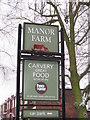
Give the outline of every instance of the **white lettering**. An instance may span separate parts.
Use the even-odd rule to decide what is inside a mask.
[[[33,63],[29,63],[28,66],[30,68],[35,68],[40,69],[38,68],[43,69],[53,69],[54,65],[55,64],[43,64],[35,63],[37,64]]]
[[[45,73],[33,72],[33,77],[40,78],[45,78],[45,79],[49,78],[49,73]]]
[[[37,84],[37,90],[40,91],[45,91],[46,89],[44,85],[41,85]]]
[[[32,33],[32,32],[29,26],[28,28],[28,33]]]
[[[54,29],[51,29],[51,35],[55,35],[55,33]]]
[[[49,29],[45,28],[47,29],[43,28],[37,28],[31,27],[33,28],[28,27],[28,33],[37,34],[50,35],[55,35],[55,30],[53,29]]]
[[[44,34],[44,29],[40,28],[40,34]]]
[[[33,41],[38,42],[47,42],[51,43],[51,37],[44,36],[40,36],[32,35],[32,43]]]

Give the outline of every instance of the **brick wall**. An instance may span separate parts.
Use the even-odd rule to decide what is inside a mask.
[[[76,109],[73,104],[74,104],[74,99],[73,94],[71,89],[66,89],[65,92],[65,100],[66,114],[66,118],[77,118],[77,114],[78,116]],[[60,112],[61,110],[61,99],[60,102],[36,102],[36,104],[41,105],[36,107],[38,108],[36,109],[56,109],[60,108]],[[90,116],[90,112],[88,112],[89,118]],[[44,105],[44,106],[40,106],[42,105]],[[47,105],[48,105],[49,106],[47,106]],[[52,107],[52,105],[53,105],[53,106]],[[39,119],[38,118],[38,120],[39,120]],[[45,105],[46,105],[46,106],[45,106]]]
[[[25,105],[25,108],[33,108],[31,107],[36,106],[37,109],[52,109],[50,110],[55,109],[60,109],[60,117],[62,117],[62,114],[61,109],[62,111],[61,106],[61,98],[60,101],[56,102],[47,102],[45,101],[41,102],[43,101],[39,102],[35,101],[30,101],[23,103],[22,103],[22,101],[20,98],[21,104],[23,104]],[[77,113],[76,109],[75,109],[73,104],[74,102],[73,94],[71,89],[67,89],[66,91],[65,89],[65,103],[66,107],[65,105],[66,109],[66,118],[77,118]],[[5,103],[1,105],[1,114],[2,114],[4,118],[8,116],[11,111],[14,117],[15,115],[15,108],[16,110],[15,105],[16,96],[12,96],[14,97],[8,98],[8,100],[4,102]],[[88,114],[90,118],[90,113],[88,110]],[[20,110],[22,110],[22,106],[21,105]],[[29,106],[26,106],[27,103]],[[41,119],[37,119],[35,120],[40,120]],[[12,102],[13,103],[10,102],[11,100]],[[36,119],[32,119],[34,120]]]
[[[65,90],[65,98],[66,112],[66,117],[69,118],[77,118],[77,113],[75,108],[73,104],[74,102],[74,100],[72,90],[68,89],[69,90]]]

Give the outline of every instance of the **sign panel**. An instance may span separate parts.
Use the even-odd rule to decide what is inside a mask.
[[[23,33],[24,31],[23,36],[24,34],[23,39],[23,46],[24,44],[23,49],[26,50],[34,50],[38,51],[51,52],[59,52],[59,27],[57,26],[46,25],[36,24],[24,23],[24,29]]]
[[[22,114],[22,118],[60,118],[60,110],[55,109],[53,110],[36,110],[32,109],[34,110],[28,109],[23,109]]]
[[[24,60],[23,69],[23,84],[22,82],[23,86],[23,100],[51,100],[58,101],[59,99],[59,62],[53,61],[45,61],[29,60]]]

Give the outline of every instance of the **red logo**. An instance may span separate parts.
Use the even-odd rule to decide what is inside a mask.
[[[49,51],[48,48],[43,45],[35,44],[34,45],[34,50],[47,52]]]

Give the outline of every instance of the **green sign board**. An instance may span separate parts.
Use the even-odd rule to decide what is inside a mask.
[[[23,119],[28,118],[60,118],[60,110],[59,109],[57,110],[58,109],[50,110],[39,110],[31,109],[33,110],[29,109],[23,109],[22,114],[22,118],[25,118]]]
[[[23,34],[24,35],[23,38],[23,46],[24,44],[23,49],[26,50],[34,50],[38,51],[51,52],[59,52],[59,27],[57,26],[46,25],[36,24],[24,23],[24,27]]]
[[[49,100],[58,101],[59,99],[59,62],[55,61],[47,61],[31,60],[24,60],[23,67],[23,84],[22,82],[23,86],[23,100]]]

